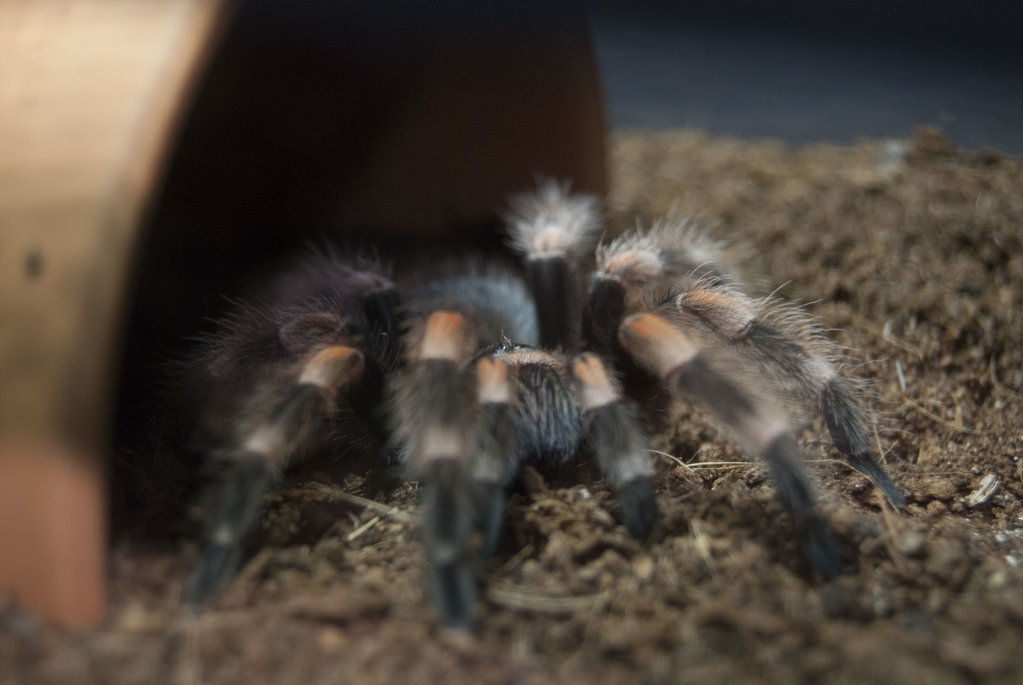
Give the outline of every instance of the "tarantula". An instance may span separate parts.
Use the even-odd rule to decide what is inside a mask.
[[[421,483],[421,540],[431,564],[434,603],[444,625],[466,628],[473,622],[475,589],[471,555],[492,553],[502,527],[506,492],[524,463],[560,464],[578,455],[591,456],[620,499],[622,523],[639,540],[649,537],[659,514],[646,432],[671,402],[695,402],[726,428],[742,449],[765,460],[805,557],[824,579],[840,573],[840,555],[826,521],[819,515],[784,408],[795,399],[824,416],[834,443],[851,466],[868,476],[897,507],[905,501],[871,448],[871,422],[855,385],[837,372],[832,345],[803,311],[747,297],[724,265],[720,248],[685,220],[674,218],[596,246],[602,215],[595,197],[569,193],[567,184],[542,182],[536,192],[513,197],[506,218],[512,247],[525,258],[520,271],[477,258],[413,270],[398,278],[378,258],[323,250],[274,282],[259,304],[239,304],[207,340],[188,371],[191,385],[204,398],[194,439],[223,472],[209,509],[208,540],[189,593],[192,603],[205,602],[236,569],[245,537],[259,520],[264,494],[288,467],[309,456],[356,446],[399,457],[408,477]]]

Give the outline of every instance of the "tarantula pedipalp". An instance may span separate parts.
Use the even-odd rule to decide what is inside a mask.
[[[830,344],[804,314],[745,297],[723,267],[716,247],[683,221],[669,221],[593,248],[600,222],[596,199],[569,194],[566,186],[548,181],[534,193],[513,198],[508,220],[513,245],[525,258],[524,274],[476,258],[438,267],[422,266],[397,279],[375,259],[318,254],[271,287],[262,304],[241,306],[208,341],[191,370],[192,383],[206,396],[195,440],[225,472],[213,496],[207,546],[190,591],[195,604],[211,596],[237,565],[244,537],[259,519],[264,492],[286,468],[312,453],[361,447],[383,453],[385,444],[395,448],[410,478],[422,483],[421,539],[432,566],[434,599],[443,624],[466,628],[472,623],[476,585],[470,555],[492,552],[503,522],[505,493],[524,463],[563,463],[579,453],[589,454],[619,496],[623,524],[637,538],[648,538],[658,514],[644,419],[671,401],[696,402],[727,427],[746,452],[766,459],[781,501],[793,518],[796,536],[807,559],[824,578],[840,572],[840,556],[827,524],[816,511],[811,488],[778,398],[788,394],[820,412],[846,461],[872,479],[895,506],[905,501],[871,450],[869,419],[852,385],[836,371]],[[767,391],[752,391],[741,375],[765,379]],[[472,549],[472,532],[482,532],[482,549]],[[711,346],[730,363],[718,364]]]

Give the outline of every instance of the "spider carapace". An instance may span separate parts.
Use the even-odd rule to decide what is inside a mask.
[[[525,259],[518,270],[479,258],[457,259],[396,274],[378,257],[323,249],[274,281],[258,301],[237,305],[186,365],[185,384],[203,398],[193,444],[199,444],[221,475],[209,488],[205,546],[189,594],[196,605],[210,598],[237,569],[245,537],[260,519],[265,493],[291,465],[326,451],[343,451],[358,440],[377,447],[381,461],[396,453],[409,479],[421,483],[420,536],[431,565],[431,591],[442,624],[463,629],[472,626],[477,584],[473,556],[491,554],[501,531],[506,493],[523,464],[559,464],[574,458],[592,458],[619,498],[623,525],[638,539],[648,538],[659,516],[648,439],[652,416],[664,416],[670,403],[692,402],[725,429],[742,450],[765,460],[804,556],[824,579],[841,572],[840,554],[827,522],[818,512],[786,409],[796,403],[822,414],[836,446],[850,465],[868,476],[896,507],[905,501],[875,455],[871,418],[856,382],[839,374],[836,349],[804,310],[747,296],[725,264],[721,246],[705,237],[690,221],[674,217],[598,245],[602,214],[596,197],[570,193],[567,185],[544,180],[535,192],[512,198],[506,221],[512,247]]]

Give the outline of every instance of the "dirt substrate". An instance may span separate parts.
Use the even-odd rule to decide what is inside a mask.
[[[608,206],[620,224],[659,216],[673,208],[700,214],[716,235],[734,245],[754,283],[805,305],[849,352],[848,373],[873,380],[871,393],[880,418],[879,448],[910,503],[903,513],[886,509],[868,480],[839,463],[819,422],[800,434],[823,504],[847,558],[845,573],[832,583],[818,581],[800,556],[762,465],[746,463],[704,422],[656,439],[661,525],[648,545],[632,540],[619,523],[617,503],[588,464],[561,476],[528,472],[510,502],[508,527],[498,554],[483,570],[478,632],[472,637],[444,632],[435,624],[425,589],[426,565],[415,534],[416,489],[378,473],[294,478],[273,501],[256,553],[224,595],[197,618],[180,608],[178,598],[195,550],[186,543],[160,546],[120,543],[112,556],[112,606],[108,621],[96,631],[68,633],[42,627],[9,601],[0,600],[0,682],[86,683],[631,683],[1015,683],[1023,680],[1023,349],[1023,162],[990,152],[955,150],[936,132],[922,131],[912,140],[801,147],[680,132],[615,134],[611,144],[612,191]]]

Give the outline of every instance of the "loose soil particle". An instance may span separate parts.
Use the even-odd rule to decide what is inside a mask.
[[[415,538],[416,488],[369,475],[334,484],[328,478],[294,479],[272,502],[259,549],[220,600],[197,616],[180,607],[179,596],[195,551],[187,545],[119,543],[112,554],[112,605],[109,618],[99,629],[71,634],[46,627],[0,596],[0,683],[534,683],[1016,683],[1023,680],[1023,418],[1023,291],[1023,162],[993,152],[956,150],[936,131],[922,130],[911,140],[799,146],[681,132],[618,132],[611,137],[612,210],[619,227],[677,210],[698,214],[733,250],[756,289],[803,303],[849,352],[848,374],[870,379],[884,458],[910,503],[903,513],[885,509],[870,482],[839,463],[819,421],[801,434],[823,503],[847,557],[846,573],[830,584],[817,581],[800,556],[762,465],[746,463],[707,423],[690,423],[654,441],[661,452],[657,482],[663,520],[651,543],[638,544],[621,527],[614,498],[586,465],[567,477],[530,472],[509,504],[509,523],[499,552],[487,566],[476,635],[449,634],[435,625],[424,586],[425,560]]]

